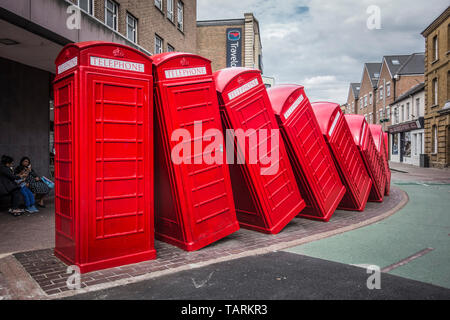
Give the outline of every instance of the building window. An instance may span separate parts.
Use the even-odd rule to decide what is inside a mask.
[[[390,107],[386,107],[386,112],[385,116],[386,120],[390,121]]]
[[[175,52],[175,48],[169,44],[168,45],[168,52]]]
[[[380,100],[383,100],[383,89],[385,88],[381,87],[378,89],[380,90],[379,97]]]
[[[398,155],[399,147],[399,134],[393,134],[392,137],[392,155]]]
[[[367,107],[368,103],[367,96],[366,94],[364,97],[364,107]]]
[[[155,54],[158,54],[163,52],[163,39],[161,38],[157,35],[155,35]]]
[[[405,115],[404,113],[405,109],[403,104],[401,107],[401,122],[404,122],[405,120]]]
[[[382,120],[384,118],[383,115],[383,111],[381,108],[379,111],[379,120]]]
[[[118,25],[118,5],[116,2],[109,0],[105,0],[105,24],[114,30],[117,31]]]
[[[386,96],[389,97],[390,97],[391,93],[391,87],[390,83],[387,83],[386,86]]]
[[[436,77],[432,82],[432,91],[433,106],[437,106],[438,104],[438,80]]]
[[[373,101],[373,94],[371,91],[369,94],[369,104],[372,105]]]
[[[437,126],[435,125],[433,125],[432,130],[432,152],[433,154],[437,154],[438,152],[438,143]]]
[[[369,113],[369,124],[373,124],[373,113]]]
[[[184,5],[182,1],[178,1],[177,6],[177,26],[180,31],[183,31],[184,29]]]
[[[127,25],[127,36],[128,40],[133,41],[131,42],[137,43],[137,27],[138,23],[136,18],[131,15],[132,14],[127,13],[127,17],[126,21]]]
[[[399,122],[399,108],[397,108],[399,107],[395,108],[394,112],[395,124],[398,124]]]
[[[78,0],[77,3],[78,3],[78,7],[87,13],[91,15],[93,15],[93,0]]]
[[[163,7],[162,0],[154,0],[154,3],[157,8],[162,11],[163,9]]]
[[[420,98],[417,98],[416,101],[416,112],[415,117],[418,118],[420,117]]]
[[[174,20],[174,0],[167,0],[167,18],[173,22]]]
[[[408,121],[410,118],[410,103],[407,103],[406,106],[406,120]]]
[[[439,52],[438,41],[438,36],[436,35],[433,39],[433,53],[434,61],[438,60],[439,59],[438,50]]]

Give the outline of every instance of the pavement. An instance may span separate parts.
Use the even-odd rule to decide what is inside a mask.
[[[159,256],[156,260],[86,274],[81,276],[81,289],[69,290],[66,284],[68,278],[67,267],[52,254],[54,226],[52,203],[37,215],[14,218],[6,214],[0,215],[0,299],[55,299],[67,297],[103,298],[120,297],[132,299],[134,291],[140,293],[142,299],[165,298],[172,299],[193,295],[200,290],[182,291],[183,279],[201,279],[217,268],[211,276],[214,284],[206,297],[228,298],[232,293],[226,280],[237,282],[239,278],[250,289],[235,293],[237,298],[246,297],[257,299],[261,289],[261,296],[268,299],[282,297],[309,299],[308,297],[356,299],[389,298],[433,299],[448,298],[449,278],[448,266],[449,262],[448,242],[450,233],[447,208],[450,180],[450,170],[426,169],[403,165],[391,164],[393,171],[393,185],[391,195],[382,203],[368,203],[366,210],[361,213],[337,211],[329,223],[296,218],[278,235],[272,236],[242,229],[230,236],[208,247],[193,253],[187,253],[173,246],[157,241],[156,248]],[[367,271],[354,265],[376,264],[383,270],[383,290],[376,293],[366,290]],[[280,292],[263,290],[264,286],[272,287],[272,278],[279,270],[275,280],[283,282],[284,272],[289,275],[290,281],[297,284],[297,291],[279,285]],[[145,290],[163,285],[171,287],[166,283],[181,283],[179,288],[173,287],[172,298],[169,291]],[[257,278],[256,274],[267,275],[264,279]],[[327,270],[336,269],[336,277]],[[305,267],[305,272],[293,272]],[[307,283],[317,279],[317,285]],[[320,270],[324,270],[323,277],[319,277]],[[333,283],[329,290],[323,289]],[[317,267],[317,273],[311,271]],[[171,280],[164,284],[165,279]]]

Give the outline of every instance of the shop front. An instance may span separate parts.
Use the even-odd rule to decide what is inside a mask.
[[[422,116],[417,120],[391,126],[389,128],[390,142],[391,146],[390,155],[391,161],[400,163],[404,163],[413,165],[420,166],[420,158],[424,151],[424,118]]]

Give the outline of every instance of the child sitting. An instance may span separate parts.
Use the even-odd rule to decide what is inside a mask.
[[[24,198],[25,202],[26,209],[25,210],[29,213],[36,213],[40,211],[35,207],[35,199],[33,194],[27,186],[27,183],[25,182],[28,171],[26,170],[28,169],[23,166],[18,166],[15,170],[16,175],[21,177],[21,179],[15,181],[20,186],[20,190]]]

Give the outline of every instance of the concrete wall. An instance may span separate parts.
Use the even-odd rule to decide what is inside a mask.
[[[0,155],[7,154],[14,158],[16,166],[22,156],[28,156],[32,159],[33,167],[40,175],[49,175],[49,119],[50,73],[18,63],[8,60],[0,58],[0,68],[1,72],[0,83]]]

